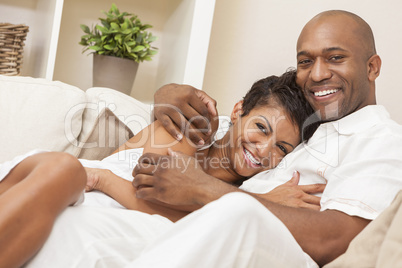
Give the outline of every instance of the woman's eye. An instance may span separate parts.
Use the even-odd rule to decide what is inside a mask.
[[[268,132],[267,128],[262,124],[260,123],[256,123],[256,125],[260,131],[261,130],[264,134],[267,134]]]
[[[285,146],[281,145],[282,144],[277,144],[277,146],[286,156],[288,153],[288,152]]]

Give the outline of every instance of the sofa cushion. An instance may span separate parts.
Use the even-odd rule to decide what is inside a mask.
[[[130,138],[150,123],[151,113],[152,109],[151,105],[145,104],[127,95],[112,89],[106,88],[95,87],[86,90],[87,100],[86,108],[83,117],[83,127],[78,139],[78,146],[83,148],[78,156],[79,158],[100,160],[109,155],[118,147],[126,142]]]
[[[132,131],[135,134],[150,124],[151,121],[152,105],[143,103],[144,102],[139,101],[134,98],[110,88],[95,87],[87,90],[86,93],[88,101],[87,110],[84,116],[84,125],[87,125],[88,121],[93,121],[94,115],[100,114],[103,109],[107,108],[113,112],[119,119],[121,121],[129,127]],[[82,135],[85,135],[86,129],[84,126]]]
[[[37,148],[54,151],[64,151],[77,156],[80,149],[75,146],[74,143],[81,131],[82,121],[83,106],[86,102],[86,96],[85,92],[78,88],[61,82],[54,82],[43,79],[27,77],[20,77],[4,76],[0,75],[0,114],[1,138],[0,163],[9,160],[16,156]]]
[[[121,121],[118,118],[112,111],[107,108],[104,108],[95,120],[92,125],[92,129],[85,138],[80,144],[81,150],[78,158],[93,160],[100,160],[110,155],[115,151],[117,147],[130,139],[133,135],[132,131]]]
[[[399,267],[402,262],[402,234],[399,227],[402,225],[402,190],[399,191],[391,205],[386,209],[374,220],[369,223],[351,242],[346,252],[330,263],[324,266],[324,268],[331,268],[364,267]]]

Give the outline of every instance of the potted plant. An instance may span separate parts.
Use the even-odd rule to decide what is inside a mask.
[[[84,33],[79,44],[84,46],[82,53],[88,50],[93,50],[93,86],[100,86],[113,88],[129,94],[135,78],[139,63],[144,61],[150,61],[157,52],[157,48],[150,46],[157,38],[145,29],[153,27],[148,24],[142,24],[137,15],[132,14],[125,12],[121,13],[114,3],[108,12],[103,11],[107,18],[99,18],[101,25],[95,25],[91,30],[88,26],[81,24],[80,26]]]

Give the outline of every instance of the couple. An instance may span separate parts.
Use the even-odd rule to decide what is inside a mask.
[[[162,156],[144,155],[147,159],[153,157],[156,171],[151,173],[145,168],[137,167],[135,185],[146,185],[137,191],[137,197],[180,205],[200,204],[205,206],[176,224],[166,233],[159,237],[132,263],[132,267],[157,267],[163,263],[169,263],[166,267],[201,267],[200,262],[206,267],[226,267],[236,267],[263,267],[267,265],[274,267],[313,267],[325,265],[344,253],[352,239],[387,207],[402,188],[402,127],[390,119],[384,107],[376,105],[375,82],[381,70],[381,60],[376,51],[373,34],[370,27],[364,20],[352,13],[341,11],[327,11],[317,15],[305,25],[297,41],[297,74],[296,81],[314,110],[318,111],[323,122],[306,145],[302,144],[284,158],[282,163],[285,167],[262,172],[242,184],[241,189],[252,193],[266,193],[287,180],[294,170],[300,171],[300,183],[327,182],[321,198],[321,212],[311,210],[282,206],[253,194],[254,198],[244,194],[226,194],[241,191],[215,179],[196,168],[191,174],[183,174],[180,169],[164,169],[156,164]],[[185,99],[173,94],[173,85],[160,89],[155,98],[177,106],[183,111],[188,111],[195,97]],[[175,118],[158,109],[155,116],[166,124],[173,136],[177,136],[170,118]],[[182,85],[180,95],[188,95],[197,91]],[[214,101],[204,95],[205,103]],[[191,113],[186,113],[186,117],[191,119]],[[208,260],[201,257],[208,254]],[[374,262],[367,267],[375,267]],[[197,143],[200,136],[194,138]]]
[[[381,62],[375,50],[374,41],[370,27],[360,18],[353,14],[340,11],[329,11],[317,15],[303,29],[297,42],[297,83],[302,89],[308,101],[326,123],[321,124],[306,146],[299,146],[284,158],[284,168],[263,172],[244,183],[241,188],[253,192],[266,192],[287,181],[295,170],[300,171],[302,182],[327,182],[321,201],[321,212],[311,210],[282,206],[254,194],[254,198],[243,193],[226,194],[232,192],[243,192],[236,187],[214,178],[196,165],[191,166],[192,173],[183,173],[180,167],[156,165],[160,159],[167,162],[179,159],[192,159],[185,155],[163,156],[150,153],[144,154],[135,170],[136,175],[134,183],[137,189],[137,197],[174,206],[198,206],[210,203],[159,233],[132,265],[140,267],[221,267],[220,264],[257,267],[261,265],[299,267],[312,267],[326,264],[344,252],[352,239],[373,219],[389,205],[395,195],[402,187],[401,155],[402,149],[401,127],[389,119],[383,107],[375,105],[375,79],[379,74]],[[188,103],[193,107],[201,107],[192,103],[201,93],[187,87],[180,87],[181,91],[193,94],[189,99],[183,99],[175,95],[167,86],[158,91],[155,99],[179,98],[181,111],[188,111]],[[71,193],[67,193],[63,204],[51,211],[58,214],[62,206],[74,203],[78,197],[80,190],[70,189]],[[157,117],[165,126],[166,115],[160,110],[155,110]],[[71,164],[71,175],[82,173],[79,165]],[[203,94],[202,98],[207,103],[214,102]],[[171,123],[167,130],[175,129]],[[167,115],[172,119],[178,115]],[[178,138],[177,131],[173,131]]]
[[[278,165],[284,156],[291,152],[303,139],[308,140],[315,131],[314,125],[304,128],[304,123],[308,117],[313,117],[313,110],[295,84],[295,71],[289,71],[279,77],[271,76],[255,82],[242,101],[236,103],[231,115],[231,125],[227,133],[220,139],[209,142],[211,144],[200,149],[187,138],[177,141],[167,133],[158,120],[141,131],[118,149],[110,156],[100,162],[96,161],[80,160],[87,171],[88,179],[86,191],[97,190],[111,197],[126,208],[164,216],[173,221],[178,220],[200,206],[183,207],[152,203],[136,198],[136,188],[132,187],[131,179],[122,179],[133,172],[128,170],[119,177],[118,167],[123,170],[133,166],[133,158],[137,159],[144,153],[157,153],[161,155],[168,155],[168,151],[179,151],[186,155],[195,157],[194,162],[202,167],[206,173],[232,185],[239,186],[243,181],[260,172],[271,169]],[[210,126],[212,134],[217,132],[218,118],[211,118]],[[310,197],[316,201],[314,205],[307,203],[303,205],[319,209],[318,202],[319,198]],[[146,168],[151,172],[152,167],[143,161],[139,166]],[[172,165],[185,167],[188,161],[181,161]]]

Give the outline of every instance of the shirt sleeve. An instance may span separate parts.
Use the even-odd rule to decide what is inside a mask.
[[[353,216],[357,216],[371,220],[377,217],[385,208],[389,206],[396,195],[402,188],[402,140],[400,135],[384,134],[373,136],[360,136],[350,140],[339,152],[339,159],[343,159],[328,177],[328,182],[321,200],[321,210],[333,209],[338,210]]]

